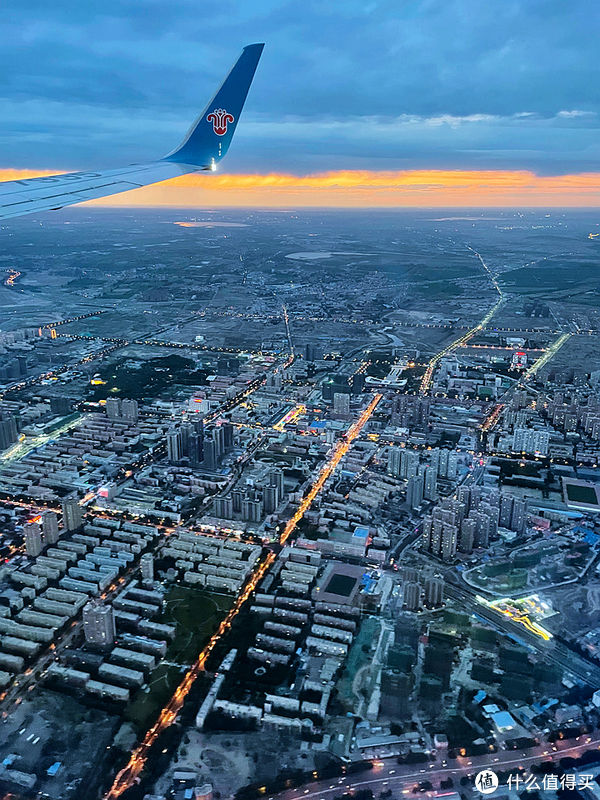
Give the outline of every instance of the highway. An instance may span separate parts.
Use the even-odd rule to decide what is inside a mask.
[[[485,432],[493,429],[499,420],[502,413],[509,399],[516,390],[522,387],[525,382],[536,374],[540,368],[550,361],[560,349],[574,334],[570,333],[561,333],[558,337],[528,369],[524,371],[520,378],[516,381],[505,391],[484,421],[481,426],[481,431]]]
[[[439,789],[439,782],[451,778],[457,791],[460,787],[460,779],[475,774],[483,768],[490,768],[498,772],[517,772],[520,768],[527,772],[527,768],[544,761],[556,761],[567,756],[576,758],[589,750],[600,748],[600,734],[596,732],[590,736],[581,736],[578,743],[571,740],[558,741],[555,745],[541,744],[527,751],[499,751],[495,753],[469,757],[460,757],[443,766],[434,762],[421,765],[398,765],[396,758],[387,758],[375,761],[372,769],[335,778],[329,778],[310,782],[301,787],[287,790],[279,794],[267,796],[266,800],[331,800],[345,792],[370,789],[376,797],[382,790],[390,790],[397,797],[401,794],[409,794],[419,782],[429,781],[434,787],[429,796]]]
[[[129,345],[158,347],[209,352],[215,352],[242,355],[248,355],[263,356],[268,355],[275,356],[274,352],[265,350],[255,351],[247,349],[219,346],[213,346],[192,342],[181,342],[152,338],[148,337],[144,338],[129,340],[113,337],[90,335],[92,334],[74,334],[64,333],[56,335],[68,339],[86,341],[98,341],[119,343],[123,347]],[[151,336],[156,336],[161,332],[157,331]]]
[[[538,370],[548,362],[569,339],[572,334],[570,333],[562,333],[545,352],[543,356],[536,361],[534,363],[523,375],[523,380],[526,380],[536,374]]]
[[[491,281],[494,288],[499,296],[498,300],[488,311],[477,325],[471,328],[432,357],[422,378],[419,390],[421,394],[426,394],[430,389],[435,369],[442,358],[457,349],[464,346],[477,334],[482,331],[492,318],[496,312],[504,304],[504,297],[501,289],[495,277],[479,253],[469,246],[468,249],[476,255]]]
[[[107,313],[108,309],[102,309],[91,312],[88,312],[64,319],[50,322],[44,324],[41,327],[45,329],[49,329],[94,317]]]

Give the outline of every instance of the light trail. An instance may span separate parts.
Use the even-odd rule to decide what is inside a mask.
[[[341,460],[348,451],[384,395],[376,394],[362,413],[359,418],[349,429],[344,440],[338,443],[331,458],[322,469],[317,479],[295,513],[288,522],[279,539],[282,545],[289,537],[306,511],[320,492],[331,475]]]
[[[504,394],[501,399],[505,400],[510,393],[522,386],[527,379],[534,376],[539,369],[545,365],[574,334],[570,333],[563,333],[545,350],[542,356],[538,359],[526,370],[518,381],[508,390]],[[480,426],[482,433],[493,429],[497,423],[506,405],[506,402],[498,402]]]
[[[505,406],[504,403],[499,403],[494,406],[491,412],[486,418],[481,425],[482,432],[488,431],[494,428],[498,421]]]
[[[533,375],[553,357],[564,344],[568,341],[572,334],[570,333],[563,333],[546,351],[543,356],[536,361],[523,375],[523,380],[526,380]]]
[[[526,609],[520,608],[516,603],[526,601],[514,601],[509,598],[500,600],[488,601],[477,595],[477,601],[494,611],[507,617],[514,622],[522,625],[531,633],[541,638],[545,641],[550,641],[553,635],[530,617]],[[539,610],[534,607],[534,611]]]
[[[494,606],[490,606],[515,622],[521,624],[532,633],[540,637],[546,641],[548,641],[552,638],[551,634],[535,622],[531,620],[525,612],[518,612]]]
[[[306,412],[306,406],[300,404],[295,406],[291,410],[287,412],[283,418],[273,426],[273,430],[283,431],[286,425],[293,421]]]
[[[495,277],[479,253],[472,248],[468,247],[477,257],[490,279],[499,296],[498,300],[489,310],[480,322],[460,337],[434,356],[430,361],[422,378],[420,386],[420,394],[426,394],[430,387],[435,369],[437,365],[442,358],[460,347],[464,346],[478,333],[488,324],[496,312],[504,304],[504,297],[501,289]]]
[[[231,627],[233,621],[260,581],[276,559],[276,554],[270,551],[265,559],[261,562],[210,640],[187,672],[171,698],[163,708],[156,722],[146,733],[141,743],[132,753],[129,761],[116,776],[112,786],[103,800],[115,800],[134,784],[141,773],[148,758],[149,751],[161,733],[175,721],[195,680],[203,670],[207,659],[220,639]],[[285,543],[297,526],[299,522],[362,430],[382,398],[382,394],[376,394],[358,418],[349,429],[345,437],[335,448],[331,457],[320,472],[318,477],[294,514],[287,523],[280,537],[280,544]]]

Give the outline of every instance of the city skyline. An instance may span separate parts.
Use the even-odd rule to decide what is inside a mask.
[[[597,8],[588,0],[413,0],[304,1],[112,0],[88,7],[79,0],[31,1],[0,23],[4,76],[0,97],[0,220],[4,243],[0,263],[0,796],[20,800],[425,800],[600,800],[600,104],[597,92]]]
[[[478,770],[503,771],[498,791],[538,766],[564,778],[564,759],[600,775],[600,603],[600,482],[600,420],[595,212],[577,210],[438,213],[419,211],[228,210],[200,216],[191,209],[83,209],[14,220],[2,278],[3,328],[0,334],[0,575],[0,710],[7,715],[0,742],[0,786],[30,800],[41,792],[54,799],[124,800],[204,798],[292,800],[296,795],[333,800],[358,781],[369,800],[420,791],[432,800],[448,800],[448,788],[475,800]]]

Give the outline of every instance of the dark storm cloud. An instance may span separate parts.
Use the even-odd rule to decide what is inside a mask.
[[[391,0],[293,0],[224,0],[220,2],[148,0],[25,2],[13,4],[10,20],[2,24],[0,115],[4,166],[76,167],[152,158],[173,146],[244,43],[265,40],[267,45],[251,95],[246,117],[227,165],[236,170],[351,168],[356,167],[524,167],[553,171],[599,168],[597,35],[599,16],[597,3],[584,0],[422,0],[418,2]]]

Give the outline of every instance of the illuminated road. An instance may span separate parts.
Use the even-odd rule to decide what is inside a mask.
[[[510,600],[500,600],[489,603],[489,607],[501,614],[503,614],[515,622],[522,625],[531,633],[540,637],[545,641],[550,641],[552,635],[545,629],[530,617],[526,610],[520,608]]]
[[[101,315],[107,313],[107,309],[103,309],[95,311],[86,313],[60,320],[46,323],[40,327],[45,328],[53,328],[59,326],[69,324],[78,321],[87,319]]]
[[[0,462],[7,462],[24,458],[28,453],[55,438],[82,424],[85,418],[80,416],[57,428],[51,432],[30,437],[26,437],[21,441],[18,442],[0,455]]]
[[[544,352],[542,356],[534,362],[510,388],[506,390],[490,413],[483,422],[481,426],[482,432],[492,430],[498,422],[510,396],[519,388],[542,367],[552,359],[560,349],[574,334],[570,333],[562,333]]]
[[[548,362],[569,339],[572,334],[568,333],[562,333],[546,351],[543,356],[536,361],[523,375],[523,380],[526,380],[536,374],[537,371]]]
[[[461,347],[467,347],[471,349],[498,350],[514,352],[515,348],[511,346],[488,344],[472,344],[467,343],[459,346]],[[532,348],[524,347],[520,347],[518,351],[525,353],[542,353],[546,351],[546,348],[542,347],[536,347]]]
[[[285,415],[280,421],[273,425],[273,429],[279,431],[283,431],[286,425],[293,421],[306,412],[306,406],[300,404],[295,406],[289,411]]]
[[[600,747],[600,739],[597,733],[592,736],[581,736],[581,743],[572,744],[573,740],[558,741],[555,745],[542,744],[525,751],[501,751],[491,754],[456,759],[452,765],[444,766],[433,763],[424,765],[418,769],[413,765],[399,765],[395,758],[376,760],[372,769],[336,778],[315,781],[298,788],[290,789],[277,795],[271,795],[267,800],[310,800],[314,798],[329,800],[345,792],[371,788],[375,797],[383,790],[390,790],[399,794],[410,794],[417,783],[428,781],[438,790],[440,780],[452,778],[454,785],[451,791],[458,791],[460,779],[466,776],[473,775],[485,766],[499,772],[516,772],[521,768],[526,771],[533,764],[561,759],[567,756],[577,758],[585,752]],[[435,795],[435,791],[428,791],[427,796]]]
[[[288,522],[280,538],[282,545],[287,540],[306,511],[323,488],[326,482],[332,474],[339,463],[348,451],[382,398],[382,394],[376,394],[358,419],[347,432],[345,439],[338,443],[333,452],[332,456],[320,472],[319,476],[301,503],[298,509]]]
[[[482,432],[488,431],[494,428],[498,421],[500,417],[505,406],[502,402],[495,405],[490,413],[482,423],[481,428]]]
[[[263,350],[257,351],[239,348],[219,346],[213,346],[192,342],[181,342],[151,338],[136,339],[130,341],[114,337],[91,335],[93,334],[75,334],[65,333],[56,335],[72,340],[113,342],[119,343],[123,346],[129,345],[158,347],[189,350],[211,352],[215,352],[242,355],[265,356],[273,356],[276,354],[269,350]],[[45,327],[54,327],[50,325]],[[158,334],[152,334],[153,337]]]
[[[501,289],[495,277],[479,253],[468,247],[478,258],[482,266],[487,273],[493,285],[499,296],[497,301],[476,326],[470,329],[456,340],[448,345],[431,359],[423,376],[421,381],[420,390],[420,394],[426,394],[430,387],[435,369],[441,359],[455,350],[466,345],[473,337],[484,329],[490,321],[496,312],[504,304],[504,297]]]
[[[135,783],[143,769],[148,757],[149,750],[162,732],[174,722],[195,680],[203,670],[207,659],[219,640],[230,628],[234,619],[276,559],[276,554],[271,551],[259,565],[215,633],[188,671],[171,698],[161,711],[157,720],[147,732],[139,746],[132,752],[129,762],[116,776],[112,786],[105,796],[105,800],[114,800]],[[298,523],[322,489],[369,419],[382,398],[382,394],[376,394],[371,401],[335,448],[316,480],[295,513],[286,525],[280,537],[280,543],[284,543],[294,531]]]

